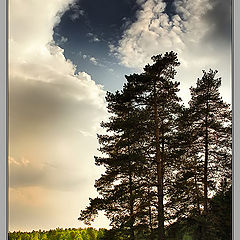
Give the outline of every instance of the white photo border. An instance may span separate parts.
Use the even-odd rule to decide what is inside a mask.
[[[8,53],[8,0],[1,0],[0,3],[0,112],[0,185],[0,239],[8,239],[7,235],[8,231],[8,159],[8,109]],[[232,210],[233,222],[233,239],[240,239],[240,227],[238,227],[240,220],[240,173],[238,172],[240,169],[240,160],[238,159],[240,155],[240,140],[239,136],[240,132],[240,111],[239,107],[240,97],[240,45],[240,18],[239,14],[240,10],[240,0],[232,0],[232,96],[233,118],[233,206]]]
[[[8,60],[7,51],[7,37],[8,33],[7,26],[7,12],[8,7],[7,4],[7,0],[1,0],[0,3],[0,112],[0,171],[0,239],[7,239],[8,225],[8,172],[7,157],[8,153],[7,141],[8,138],[7,133],[7,105],[8,107],[7,100],[7,93],[8,89],[7,84],[8,83],[7,79],[7,69],[8,65],[7,64]]]
[[[240,7],[240,0],[234,0],[232,3],[233,22],[232,27],[233,32],[232,34],[233,38],[232,45],[232,67],[233,71],[232,92],[233,119],[233,177],[232,175],[233,181],[233,200],[232,215],[233,225],[232,223],[233,229],[233,239],[239,239],[240,235],[240,228],[238,227],[240,220],[240,206],[239,202],[240,198],[240,175],[238,171],[240,170],[240,163],[239,159],[240,153],[240,138],[239,140],[240,126],[239,122],[240,116],[240,111],[239,107],[240,97],[240,83],[239,79],[240,75],[240,45],[239,47],[240,39],[240,19],[239,15]]]

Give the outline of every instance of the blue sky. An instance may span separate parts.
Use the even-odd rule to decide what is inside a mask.
[[[109,45],[117,44],[127,26],[136,19],[136,13],[140,6],[134,0],[112,1],[107,0],[101,1],[76,1],[73,5],[61,18],[61,22],[54,28],[54,39],[59,46],[63,48],[65,57],[71,60],[77,67],[76,71],[84,71],[90,74],[96,82],[103,85],[105,90],[114,91],[121,88],[123,83],[125,80],[124,75],[132,73],[137,69],[131,69],[119,64],[119,60],[110,51]]]
[[[20,0],[9,0],[9,168],[10,172],[9,187],[9,231],[19,230],[28,231],[42,229],[77,227],[85,227],[77,219],[81,210],[89,203],[89,197],[93,198],[98,195],[94,187],[94,182],[105,169],[94,165],[94,156],[99,155],[96,134],[101,133],[100,122],[108,119],[105,99],[106,91],[120,90],[125,80],[124,75],[140,72],[145,65],[150,62],[151,56],[173,50],[178,53],[178,57],[181,64],[177,69],[176,80],[180,82],[180,95],[186,105],[190,98],[189,89],[202,74],[202,70],[211,68],[219,70],[218,77],[222,77],[222,84],[220,91],[224,100],[231,104],[231,0],[224,0],[118,0],[34,0],[30,1]],[[107,218],[102,215],[93,223],[93,227],[109,227]]]
[[[121,88],[125,80],[124,75],[128,75],[132,73],[141,71],[143,64],[135,65],[124,64],[121,60],[121,52],[117,49],[124,38],[124,34],[132,27],[133,23],[137,23],[140,11],[147,7],[147,1],[125,0],[121,1],[113,0],[95,1],[97,0],[79,0],[74,2],[68,10],[62,15],[60,23],[54,29],[54,33],[53,38],[58,46],[64,49],[64,56],[72,61],[76,66],[76,72],[80,71],[84,71],[90,74],[96,83],[102,84],[105,90],[110,91],[114,91]],[[201,49],[202,44],[210,45],[210,49],[215,48],[218,52],[218,48],[222,44],[225,49],[229,48],[231,32],[230,13],[230,1],[221,2],[223,1],[211,0],[213,1],[203,1],[201,6],[200,11],[206,11],[199,17],[198,21],[201,22],[201,18],[214,25],[201,39],[200,44],[197,41],[194,46],[188,47],[187,51]],[[181,21],[187,25],[188,19],[187,14],[195,14],[193,5],[192,10],[183,5],[184,1],[177,1],[171,0],[169,1],[151,1],[157,6],[164,3],[161,13],[168,17],[168,27],[174,22],[173,18],[180,16]],[[157,45],[153,52],[155,54],[164,53],[165,47],[157,49]],[[218,66],[215,64],[200,65],[198,70],[204,67],[207,68]],[[181,31],[187,35],[189,28],[184,26]],[[175,50],[174,40],[171,48]],[[155,14],[154,18],[159,18],[160,15]],[[149,44],[155,40],[150,38]],[[198,58],[197,54],[190,57]],[[151,60],[145,59],[145,64]],[[185,7],[185,11],[178,10]],[[200,32],[206,30],[200,28]],[[181,37],[181,41],[184,41],[184,37]],[[159,38],[164,38],[161,34]],[[137,34],[140,34],[141,28]],[[137,36],[138,40],[142,38]],[[178,52],[177,46],[176,51]]]

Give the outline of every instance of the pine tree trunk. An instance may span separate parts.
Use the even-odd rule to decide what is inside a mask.
[[[208,118],[206,114],[205,123],[206,128],[205,131],[205,152],[204,169],[204,182],[203,180],[204,184],[204,215],[207,215],[208,208],[207,203],[208,205],[208,187],[207,180],[208,182],[207,178],[208,170],[207,172],[208,168],[208,141],[209,143],[208,134]],[[208,109],[208,102],[207,104],[207,111]]]
[[[206,220],[208,210],[208,181],[207,177],[208,171],[208,146],[209,142],[208,135],[208,116],[206,113],[205,122],[205,151],[204,168],[204,203],[204,216]],[[204,223],[203,229],[203,233],[202,235],[204,240],[206,240],[208,238],[207,235],[207,228],[206,221]],[[208,113],[208,101],[206,107]]]
[[[148,205],[149,209],[148,213],[149,215],[149,219],[150,233],[150,240],[154,240],[153,232],[152,217],[151,205],[150,198],[150,192],[149,188],[151,187],[148,187]]]
[[[129,160],[129,188],[130,200],[129,205],[130,203],[130,240],[134,240],[135,239],[134,230],[134,209],[133,211],[134,207],[133,194],[133,190],[132,186],[133,187],[132,177],[131,164]]]
[[[206,131],[206,135],[205,150],[205,154],[204,169],[204,215],[207,215],[208,207],[207,205],[208,199],[207,179],[207,174],[208,158],[208,144],[207,133]]]
[[[157,186],[158,194],[158,232],[159,232],[158,236],[158,240],[165,240],[164,227],[164,215],[163,196],[163,161],[161,160],[160,145],[159,121],[158,114],[156,96],[156,90],[154,87],[154,111],[155,131],[156,151],[157,173],[158,188]]]
[[[159,163],[158,161],[157,166],[158,184],[158,225],[159,235],[158,240],[163,240],[165,239],[164,232],[164,215],[163,198],[163,179],[161,175],[162,169],[161,162]]]
[[[130,175],[130,239],[133,240],[135,239],[134,228],[134,219],[133,204],[134,204],[133,201],[132,186],[132,179]]]
[[[133,225],[131,222],[130,236],[130,240],[135,240],[135,235]]]
[[[200,217],[201,212],[200,208],[199,191],[197,183],[197,169],[196,168],[197,164],[195,160],[195,167],[194,171],[195,169],[194,178],[194,182],[196,191],[197,201],[196,205],[198,205],[196,207],[199,215]]]
[[[129,180],[129,193],[130,201],[129,199],[130,213],[130,217],[129,221],[130,225],[130,240],[135,240],[134,227],[134,220],[135,222],[134,215],[134,205],[133,188],[132,171],[131,165],[131,161],[129,158],[128,166],[129,170],[128,174]],[[130,145],[129,136],[128,137],[128,155],[129,157],[131,152],[130,148]],[[128,114],[128,118],[130,118],[129,112]]]

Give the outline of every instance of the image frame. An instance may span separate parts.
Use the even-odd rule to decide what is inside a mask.
[[[8,0],[2,0],[0,3],[0,31],[1,29],[0,38],[0,104],[0,111],[1,109],[0,119],[0,190],[0,239],[7,239],[8,227],[8,159],[8,87],[8,15]],[[240,89],[240,66],[239,68],[240,62],[240,19],[239,15],[240,9],[240,4],[239,0],[232,0],[232,74],[232,98],[233,120],[233,176],[232,174],[233,182],[233,203],[232,207],[233,231],[233,239],[238,239],[240,236],[240,228],[238,227],[240,220],[240,175],[238,171],[240,168],[240,160],[238,159],[240,155],[240,140],[239,136],[240,130],[240,111],[239,107],[240,95],[239,93]]]
[[[7,19],[8,11],[8,4],[7,0],[0,1],[0,63],[0,112],[1,110],[0,119],[0,178],[0,235],[0,239],[7,239],[8,227],[8,168],[7,164],[8,148],[7,141],[8,143],[7,125],[8,105],[7,101],[8,81],[7,73],[8,63],[7,65],[8,59],[8,45],[7,41],[8,37]]]

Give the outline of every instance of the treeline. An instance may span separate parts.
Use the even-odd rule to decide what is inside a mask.
[[[98,135],[102,156],[95,158],[95,164],[105,166],[105,172],[94,184],[100,196],[90,200],[89,206],[81,212],[79,219],[88,224],[96,217],[99,211],[103,211],[110,220],[112,229],[105,234],[105,239],[156,239],[160,240],[171,239],[195,239],[200,240],[231,239],[231,183],[232,141],[231,114],[230,105],[225,103],[220,96],[219,89],[222,80],[216,77],[217,70],[203,71],[202,79],[197,79],[196,86],[190,87],[191,99],[188,107],[184,106],[178,94],[180,82],[174,81],[176,73],[175,68],[180,65],[175,52],[168,52],[163,55],[152,56],[153,64],[145,66],[143,73],[126,76],[127,81],[122,90],[114,93],[107,92],[106,99],[111,116],[108,121],[101,123],[101,127],[105,130],[106,134]]]
[[[97,230],[92,228],[81,229],[81,228],[77,229],[73,228],[74,229],[62,229],[58,228],[55,230],[44,231],[38,230],[40,231],[24,232],[9,232],[8,235],[8,240],[98,240],[102,239],[103,235],[104,235],[105,229],[101,229]]]

